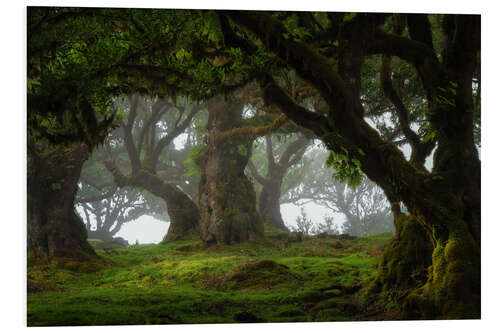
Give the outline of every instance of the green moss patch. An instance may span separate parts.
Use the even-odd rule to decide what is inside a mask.
[[[77,263],[69,260],[50,263],[42,263],[30,260],[28,267],[27,321],[29,326],[156,324],[265,322],[300,322],[334,320],[356,320],[355,315],[344,307],[334,307],[333,304],[350,303],[338,290],[317,291],[318,289],[333,284],[352,285],[376,276],[378,257],[369,254],[372,249],[388,242],[391,235],[380,238],[360,238],[349,240],[310,238],[285,246],[286,239],[272,239],[221,246],[204,247],[202,241],[196,238],[191,238],[154,245],[142,245],[110,250],[98,250],[98,261]],[[337,241],[343,242],[342,248],[331,245]],[[330,301],[332,306],[314,306]]]

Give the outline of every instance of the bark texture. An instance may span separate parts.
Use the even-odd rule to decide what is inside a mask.
[[[87,260],[96,253],[87,241],[87,233],[84,223],[76,213],[74,207],[74,202],[79,178],[83,164],[89,155],[87,146],[83,144],[75,144],[51,146],[47,145],[36,144],[28,138],[28,142],[27,219],[28,252],[32,252],[37,259],[49,260],[60,258],[68,258],[80,260]]]
[[[206,147],[196,160],[201,172],[199,188],[200,229],[201,237],[206,245],[215,244],[228,244],[253,240],[263,235],[263,224],[256,208],[255,192],[252,183],[244,173],[251,151],[253,140],[245,135],[233,135],[220,139],[222,133],[242,124],[243,103],[232,99],[225,101],[223,97],[216,97],[208,104],[209,116],[207,127],[209,132]]]

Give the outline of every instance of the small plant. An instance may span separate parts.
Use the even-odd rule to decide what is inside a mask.
[[[308,219],[307,215],[304,209],[305,208],[301,208],[301,213],[296,219],[297,226],[296,231],[297,231],[305,235],[312,235],[314,232],[314,225],[312,221],[313,220]]]
[[[323,218],[323,223],[319,223],[319,224],[316,229],[318,234],[319,233],[325,233],[329,235],[339,235],[341,232],[340,227],[334,223],[334,220],[332,216],[326,216],[326,214]]]

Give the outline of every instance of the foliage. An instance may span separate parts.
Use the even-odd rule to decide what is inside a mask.
[[[245,75],[233,76],[229,74],[237,70],[241,71],[238,58],[249,59],[243,56],[236,56],[235,62],[215,66],[211,63],[221,57],[221,53],[210,51],[220,48],[222,39],[217,16],[214,12],[181,10],[73,8],[51,7],[28,7],[28,131],[30,135],[41,135],[55,142],[68,141],[84,141],[92,147],[103,141],[109,129],[113,127],[114,114],[111,107],[112,97],[139,91],[153,96],[160,95],[176,96],[182,93],[200,99],[213,96],[217,92],[228,90],[240,85],[239,80],[249,80]],[[228,50],[228,55],[235,52]]]
[[[294,12],[132,10],[62,8],[29,8],[28,13],[28,135],[36,140],[43,136],[56,143],[71,141],[85,142],[91,150],[100,144],[115,124],[115,114],[109,108],[113,96],[135,92],[172,97],[184,94],[197,100],[231,92],[254,79],[259,83],[267,106],[278,105],[287,118],[310,130],[323,140],[330,153],[327,164],[334,167],[337,179],[349,182],[351,186],[362,185],[362,172],[378,184],[389,198],[395,210],[402,201],[429,231],[434,245],[432,267],[423,291],[414,298],[442,306],[441,316],[455,318],[480,317],[480,285],[481,183],[478,147],[480,143],[480,75],[481,19],[479,15],[438,15],[371,13],[316,13]],[[386,204],[378,195],[368,196],[334,183],[337,203],[345,215],[359,218],[367,213],[355,214],[345,206],[355,201],[355,209],[364,210],[363,203]],[[310,88],[321,100],[322,108],[310,108],[312,101],[299,100],[278,76],[281,71],[290,70],[311,84]],[[431,174],[425,170],[424,163],[434,150],[434,163]],[[409,161],[398,147],[407,144],[412,148]],[[63,182],[55,178],[49,185],[55,192]],[[246,312],[234,318],[259,318]]]
[[[355,158],[350,158],[347,150],[343,150],[345,154],[338,154],[330,150],[328,157],[325,162],[325,166],[334,169],[333,178],[337,181],[347,183],[350,187],[354,188],[361,184],[363,179],[363,175],[361,169],[361,165],[359,160]]]
[[[189,152],[188,157],[184,162],[184,163],[188,165],[188,168],[185,175],[188,177],[200,174],[200,170],[198,166],[195,162],[196,158],[202,153],[205,147],[205,145],[204,144],[200,144],[191,148]]]

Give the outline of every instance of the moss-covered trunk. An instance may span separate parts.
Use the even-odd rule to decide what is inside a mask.
[[[225,131],[238,126],[242,120],[243,104],[234,100],[226,101],[221,97],[212,100],[208,107],[209,112],[207,145],[196,161],[201,171],[199,190],[200,228],[201,236],[205,244],[230,244],[254,239],[263,234],[263,227],[261,219],[256,209],[255,191],[251,182],[244,172],[251,152],[252,140],[242,136],[233,136],[222,140],[218,139],[219,134]]]
[[[76,213],[74,207],[74,202],[79,178],[84,161],[88,158],[88,148],[82,144],[73,144],[52,146],[36,144],[30,141],[28,152],[27,209],[27,223],[28,251],[34,254],[36,258],[43,259],[68,258],[84,260],[95,254],[87,239],[87,233],[84,223]]]
[[[424,318],[442,318],[451,319],[480,318],[480,237],[479,233],[480,211],[469,207],[480,206],[479,183],[476,183],[476,190],[468,190],[460,189],[462,184],[469,186],[476,182],[473,171],[469,170],[458,178],[453,177],[451,181],[445,182],[441,187],[435,186],[435,196],[429,196],[428,201],[434,200],[433,204],[426,207],[422,203],[418,210],[425,217],[424,222],[428,229],[432,231],[432,239],[434,246],[432,257],[432,266],[429,270],[428,281],[422,288],[412,293],[408,298],[408,305],[423,314]],[[414,207],[412,211],[418,211]]]

